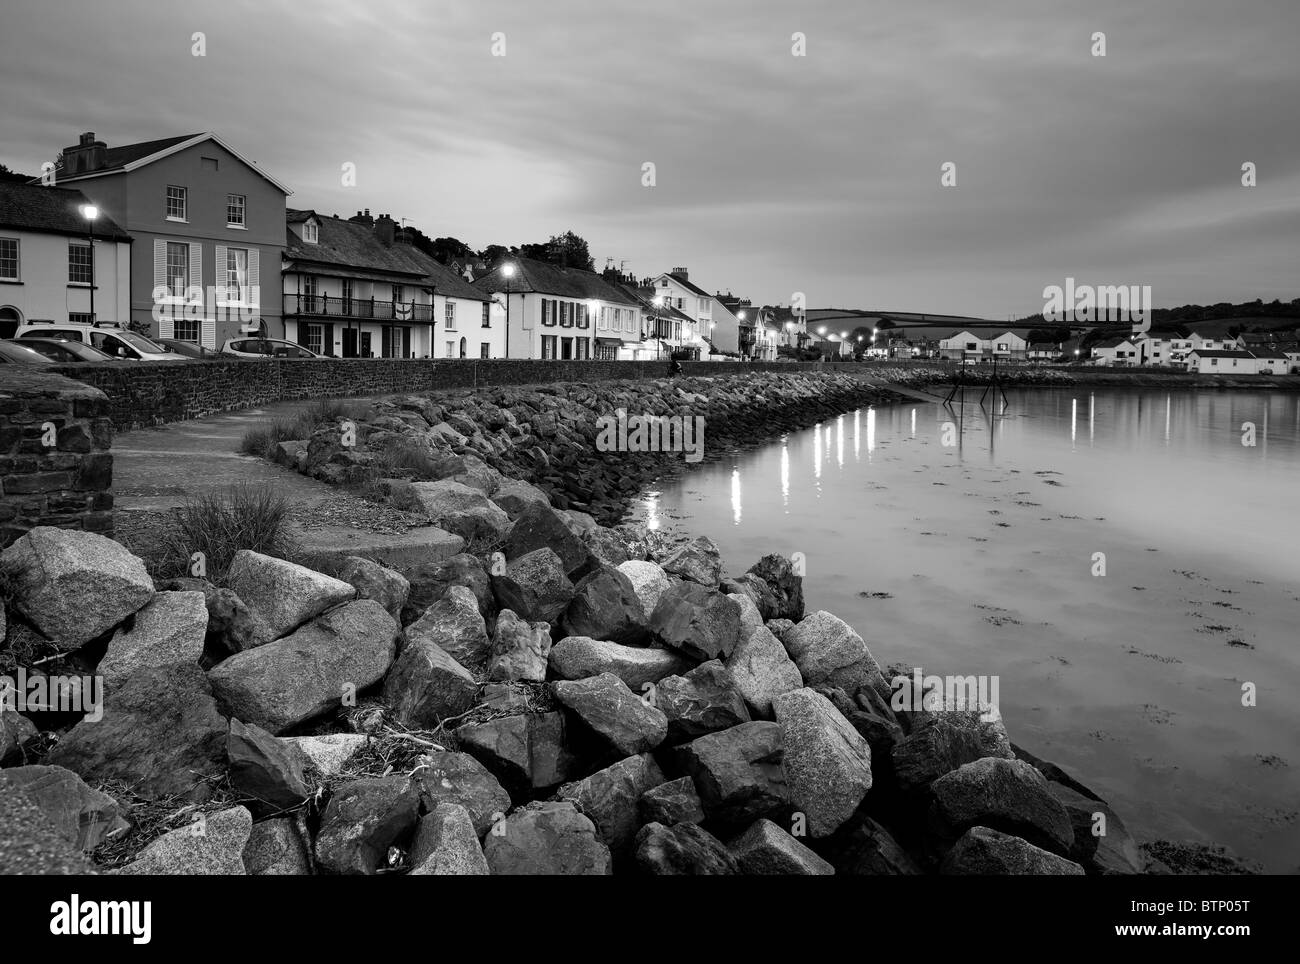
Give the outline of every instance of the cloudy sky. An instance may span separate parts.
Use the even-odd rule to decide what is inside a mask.
[[[685,265],[700,285],[775,304],[805,291],[809,307],[851,306],[1003,317],[1042,309],[1042,289],[1072,276],[1085,284],[1151,284],[1156,305],[1300,297],[1300,3],[1295,0],[906,0],[515,2],[184,0],[6,0],[0,44],[0,163],[30,173],[88,129],[112,145],[204,130],[215,131],[294,190],[288,204],[346,216],[365,206],[475,246],[536,241],[570,228],[588,239],[598,267],[610,256],[642,276]],[[1258,187],[1240,186],[1245,161],[1257,165]],[[341,165],[356,164],[357,186],[341,186]],[[956,164],[956,187],[939,184],[944,162]],[[1092,57],[1093,33],[1106,33],[1106,57]],[[190,54],[195,31],[206,34],[206,57]],[[795,32],[806,36],[806,57],[791,56]],[[656,165],[656,186],[641,184],[646,161]],[[492,56],[493,34],[505,36],[505,56]]]

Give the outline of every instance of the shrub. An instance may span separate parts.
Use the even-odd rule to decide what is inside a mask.
[[[232,486],[223,493],[204,495],[190,500],[176,513],[171,531],[167,534],[167,567],[178,574],[188,574],[190,561],[196,551],[204,554],[208,580],[219,584],[238,549],[246,549],[290,560],[298,552],[288,531],[289,502],[269,486],[256,486],[242,483]]]
[[[300,420],[276,419],[269,424],[248,430],[242,438],[239,449],[241,453],[270,459],[274,457],[276,445],[283,441],[300,440],[306,439],[310,433],[303,433]]]

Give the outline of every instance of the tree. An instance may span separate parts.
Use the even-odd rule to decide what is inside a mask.
[[[0,182],[11,183],[25,183],[33,179],[32,176],[12,171],[7,165],[0,163]]]
[[[519,249],[519,256],[550,263],[563,267],[574,267],[586,270],[594,270],[594,262],[590,254],[587,242],[570,230],[563,234],[552,236],[546,243],[532,243],[521,245]]]
[[[1071,335],[1070,329],[1065,327],[1047,327],[1045,328],[1033,328],[1027,334],[1026,340],[1031,344],[1046,343],[1058,345],[1068,340]]]

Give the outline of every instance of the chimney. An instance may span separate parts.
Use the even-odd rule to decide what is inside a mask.
[[[350,222],[360,224],[370,228],[374,225],[374,221],[370,214],[368,207],[364,212],[358,211],[356,215],[348,219]]]
[[[80,135],[79,144],[63,149],[63,174],[68,175],[84,173],[99,170],[106,166],[106,143],[96,140],[94,132],[87,132]]]
[[[376,237],[384,246],[391,246],[394,242],[395,238],[396,224],[387,214],[382,214],[374,221],[374,229]]]
[[[669,273],[679,278],[683,281],[689,281],[688,269],[685,267],[676,267]]]

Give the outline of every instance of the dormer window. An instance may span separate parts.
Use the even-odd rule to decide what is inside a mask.
[[[318,243],[318,223],[313,220],[309,220],[304,222],[302,235],[304,242],[314,244]]]

